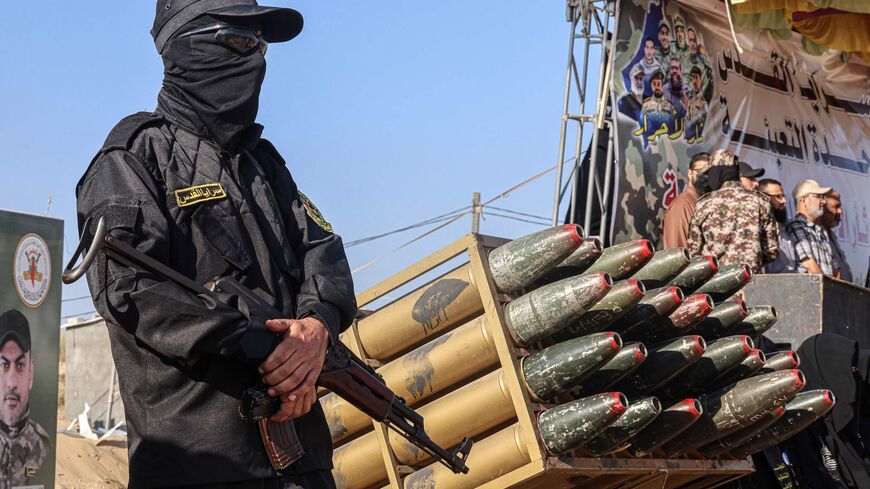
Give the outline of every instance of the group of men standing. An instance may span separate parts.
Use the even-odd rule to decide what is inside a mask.
[[[820,273],[850,282],[854,278],[833,229],[839,226],[842,212],[839,193],[831,187],[825,187],[810,179],[800,181],[791,192],[797,214],[788,220],[787,199],[780,182],[773,179],[758,180],[764,173],[764,169],[755,169],[728,150],[716,150],[712,154],[700,153],[694,155],[689,165],[687,188],[671,203],[664,217],[663,234],[665,248],[685,247],[694,255],[713,255],[723,264],[747,263],[755,273]]]
[[[621,113],[637,121],[640,125],[657,128],[664,124],[669,127],[668,121],[685,120],[686,138],[693,142],[701,138],[704,123],[712,95],[712,70],[693,27],[687,27],[681,16],[677,15],[672,19],[676,38],[672,41],[671,24],[664,17],[659,23],[657,35],[646,37],[641,46],[643,56],[629,71],[630,87],[629,92],[619,100],[618,107]]]

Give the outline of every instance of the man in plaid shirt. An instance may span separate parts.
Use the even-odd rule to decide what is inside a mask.
[[[815,180],[807,179],[799,182],[795,187],[792,193],[797,211],[796,217],[786,225],[787,230],[791,233],[795,241],[795,247],[798,261],[797,266],[798,271],[804,273],[821,273],[831,276],[838,276],[839,272],[834,266],[832,244],[826,230],[817,223],[824,213],[825,194],[830,191],[832,187],[822,187]]]

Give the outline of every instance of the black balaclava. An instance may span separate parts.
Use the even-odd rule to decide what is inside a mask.
[[[700,173],[697,175],[693,185],[698,195],[704,195],[710,191],[709,178],[709,170]]]
[[[222,23],[206,14],[193,20],[177,33],[166,45],[162,55],[164,66],[164,81],[158,100],[158,111],[175,123],[204,137],[213,139],[225,150],[235,150],[244,131],[255,124],[258,108],[260,90],[265,76],[266,61],[258,48],[243,54],[215,41],[213,32],[178,38],[178,35],[191,30]]]
[[[737,165],[729,166],[724,166],[720,165],[711,167],[707,172],[709,175],[709,187],[713,190],[719,190],[725,182],[734,181],[739,181],[739,169]]]

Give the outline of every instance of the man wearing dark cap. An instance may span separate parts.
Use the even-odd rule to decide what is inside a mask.
[[[741,185],[747,190],[754,191],[758,189],[759,184],[757,179],[765,174],[765,169],[758,169],[754,168],[747,163],[742,161],[738,161],[739,169],[739,176]]]
[[[302,14],[288,8],[258,6],[253,0],[158,0],[152,36],[164,64],[164,77],[155,112],[142,112],[123,119],[111,132],[77,186],[79,227],[89,218],[106,218],[113,236],[201,284],[218,277],[233,277],[283,314],[283,319],[266,321],[238,304],[237,298],[222,295],[220,300],[196,295],[168,281],[101,255],[87,276],[95,306],[107,323],[127,417],[130,487],[215,486],[333,488],[330,433],[316,395],[315,382],[323,366],[325,350],[351,322],[356,310],[352,281],[342,242],[310,200],[299,190],[279,152],[261,136],[263,127],[255,123],[266,68],[266,45],[292,40],[303,28]],[[270,419],[274,422],[294,421],[305,455],[285,469],[277,470],[269,462],[257,424],[244,423],[238,413],[241,393],[260,379],[269,386],[269,394],[281,398],[281,410]]]
[[[758,273],[766,263],[774,261],[778,255],[778,228],[771,211],[771,205],[767,198],[758,192],[747,190],[739,183],[738,159],[731,151],[719,149],[711,154],[711,168],[707,171],[709,185],[712,191],[699,199],[690,226],[687,247],[692,255],[714,255],[722,265],[740,263],[748,264],[754,273]]]
[[[12,309],[0,314],[0,397],[0,471],[0,488],[6,488],[27,485],[29,479],[36,475],[43,463],[49,448],[50,440],[46,431],[29,416],[29,395],[33,385],[35,369],[32,356],[30,330],[26,317],[19,310]]]

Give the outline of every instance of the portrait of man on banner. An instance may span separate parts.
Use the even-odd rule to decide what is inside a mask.
[[[50,446],[50,437],[43,427],[30,417],[30,396],[35,374],[35,368],[31,345],[30,326],[25,316],[18,310],[12,309],[0,314],[0,456],[0,489],[29,485],[29,481],[38,473],[45,459]]]
[[[677,13],[668,18],[662,4],[651,2],[643,25],[642,42],[632,60],[621,72],[628,92],[618,98],[617,107],[621,115],[634,121],[637,125],[634,135],[642,139],[644,148],[665,136],[672,140],[683,138],[689,145],[703,142],[709,105],[714,92],[712,72],[697,30],[686,22],[683,16]]]

